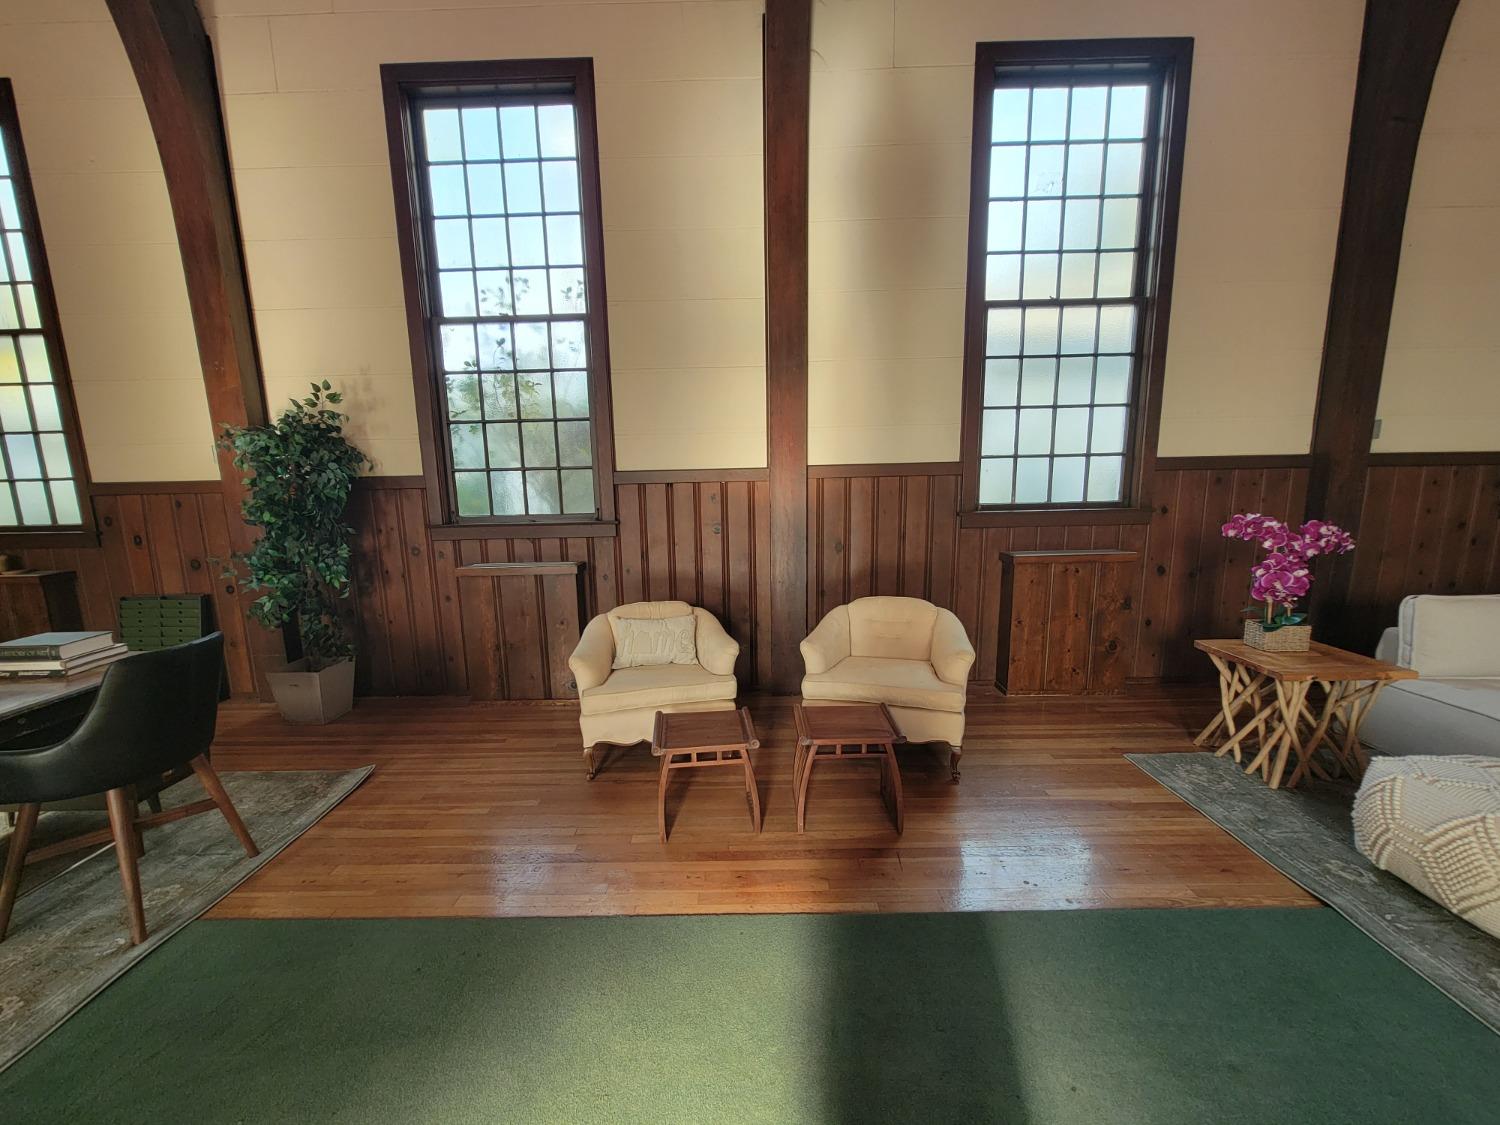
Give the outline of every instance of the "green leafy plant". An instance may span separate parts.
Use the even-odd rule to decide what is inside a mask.
[[[370,459],[342,435],[347,416],[334,409],[343,399],[325,379],[267,426],[225,427],[219,444],[234,453],[233,464],[244,473],[248,495],[241,508],[246,523],[262,530],[251,550],[234,558],[240,569],[228,572],[247,590],[262,591],[250,607],[253,618],[272,629],[295,623],[309,672],[352,658],[353,648],[337,604],[349,595],[352,528],[343,521],[354,482]]]

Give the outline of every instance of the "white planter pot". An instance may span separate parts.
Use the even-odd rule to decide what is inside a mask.
[[[299,660],[290,664],[282,671],[266,673],[277,706],[286,720],[295,723],[323,724],[332,721],[350,710],[353,704],[354,660],[343,661],[315,672],[306,670],[306,660]]]

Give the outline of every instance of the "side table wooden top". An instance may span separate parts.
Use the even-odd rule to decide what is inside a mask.
[[[793,706],[800,740],[806,743],[825,744],[859,744],[868,745],[893,744],[901,739],[884,704],[856,703],[806,706],[800,702]]]
[[[760,745],[747,709],[706,712],[657,712],[651,748],[653,755],[659,756],[669,752],[758,749]]]
[[[1314,641],[1308,652],[1270,652],[1255,648],[1238,639],[1194,640],[1194,647],[1209,654],[1253,669],[1278,680],[1292,682],[1317,681],[1331,682],[1376,681],[1384,682],[1419,678],[1419,673],[1414,670]]]

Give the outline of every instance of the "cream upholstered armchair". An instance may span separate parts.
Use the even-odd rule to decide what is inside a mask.
[[[940,742],[948,744],[952,779],[957,782],[965,724],[966,683],[975,654],[960,621],[950,612],[919,599],[883,596],[861,598],[830,611],[800,646],[806,670],[801,691],[806,701],[886,703],[902,737],[909,743]]]
[[[711,613],[678,600],[624,604],[591,620],[569,660],[579,694],[583,751],[588,778],[592,779],[597,769],[593,750],[600,745],[629,745],[651,739],[655,713],[734,710],[738,686],[733,672],[740,648]],[[692,644],[648,653],[643,664],[640,655],[620,642],[630,631],[631,621],[675,621],[690,617],[693,622],[678,633],[692,638]]]

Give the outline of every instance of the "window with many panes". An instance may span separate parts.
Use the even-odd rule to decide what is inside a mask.
[[[1185,102],[1187,48],[1183,42],[1100,41],[1076,44],[984,44],[979,48],[966,355],[965,482],[969,508],[1118,506],[1130,502],[1132,475],[1145,430],[1141,416],[1164,349],[1164,238],[1175,225],[1176,139]]]
[[[599,472],[604,343],[591,85],[585,64],[565,59],[559,63],[493,64],[461,81],[409,67],[387,67],[387,86],[396,83],[404,138],[413,239],[412,266],[422,288],[419,299],[435,440],[430,451],[446,494],[445,522],[549,522],[597,520],[608,477]]]
[[[81,470],[68,438],[68,410],[61,344],[13,100],[8,82],[0,79],[0,439],[0,529],[43,530],[81,528],[85,522],[81,496]]]

